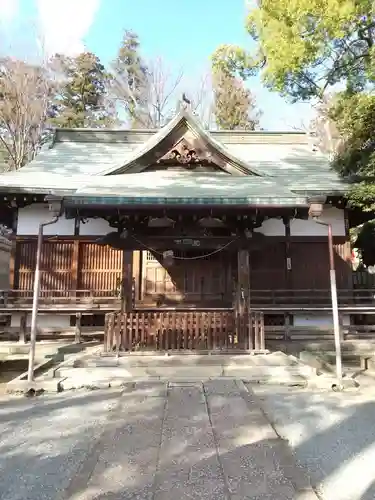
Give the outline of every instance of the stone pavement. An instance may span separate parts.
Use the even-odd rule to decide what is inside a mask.
[[[0,500],[133,500],[137,499],[152,500],[196,499],[231,500],[311,500],[316,498],[302,469],[296,466],[295,460],[285,442],[278,437],[264,415],[253,392],[240,381],[219,379],[203,383],[177,383],[149,382],[129,383],[121,390],[78,391],[30,399],[23,398],[3,400],[0,405]]]
[[[287,446],[278,436],[265,418],[253,396],[241,382],[217,380],[202,384],[177,383],[173,384],[153,383],[138,383],[136,389],[123,393],[113,417],[113,428],[110,434],[103,437],[69,487],[65,498],[72,500],[127,499],[148,499],[157,500],[184,499],[243,500],[247,499],[308,500],[316,499],[302,470],[297,467]]]

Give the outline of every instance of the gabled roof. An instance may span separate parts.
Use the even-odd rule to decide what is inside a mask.
[[[266,199],[274,195],[275,199],[299,202],[302,196],[343,194],[348,186],[330,167],[329,157],[313,150],[310,139],[306,134],[291,132],[237,131],[205,131],[187,110],[182,110],[160,131],[152,130],[57,129],[52,147],[41,152],[34,160],[17,172],[10,172],[0,175],[0,191],[8,192],[72,194],[99,196],[101,186],[108,195],[109,189],[113,194],[121,184],[124,195],[127,183],[133,186],[132,197],[147,197],[143,187],[151,193],[157,184],[160,188],[160,199],[172,197],[171,187],[184,198],[189,195],[186,190],[182,193],[181,179],[190,189],[190,196],[206,199],[201,187],[201,171],[188,169],[177,179],[175,171],[153,172],[144,171],[149,165],[160,162],[183,141],[201,154],[205,162],[220,167],[204,173],[207,198],[214,196],[207,180],[209,174],[223,196],[226,185],[237,186],[239,193],[247,191],[251,199]]]
[[[258,172],[256,168],[252,167],[245,161],[237,157],[227,148],[222,144],[217,141],[208,133],[204,129],[187,109],[182,108],[169,123],[149,138],[141,148],[136,150],[130,154],[127,160],[123,165],[111,167],[100,172],[101,175],[113,175],[125,173],[138,173],[142,171],[151,164],[155,163],[167,153],[180,140],[189,132],[192,147],[197,148],[197,146],[203,151],[210,153],[213,163],[219,164],[223,169],[229,173],[240,175],[268,175]]]

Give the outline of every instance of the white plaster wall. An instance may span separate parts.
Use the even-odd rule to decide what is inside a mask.
[[[291,220],[290,224],[291,236],[327,236],[327,227],[317,223],[311,218],[307,220],[297,219]],[[344,211],[333,207],[325,207],[321,219],[323,221],[331,224],[333,236],[346,236],[345,224]],[[282,219],[266,219],[260,228],[255,229],[256,232],[260,232],[267,236],[285,236],[285,228]]]
[[[299,327],[322,327],[333,328],[333,319],[331,313],[324,313],[318,314],[302,313],[300,314],[294,314],[293,316],[294,326]],[[340,315],[341,324],[344,326],[350,326],[350,315]]]
[[[80,235],[87,236],[100,236],[105,235],[110,232],[115,230],[110,226],[106,220],[100,218],[96,219],[89,218],[85,223],[81,222],[79,232],[80,230]]]
[[[47,314],[49,315],[38,315],[38,328],[70,328],[70,319],[69,315]],[[19,327],[20,323],[21,313],[12,313],[11,320],[11,327]],[[31,314],[28,314],[27,319],[27,327],[31,327]]]
[[[37,235],[38,233],[40,223],[49,221],[52,217],[51,213],[48,208],[48,205],[44,204],[32,204],[18,210],[17,235]],[[69,236],[74,235],[74,219],[67,220],[63,215],[56,223],[45,227],[44,232],[45,235]]]
[[[307,220],[295,219],[290,222],[291,236],[327,236],[327,227],[317,223],[311,218]],[[333,207],[325,207],[322,215],[320,219],[323,221],[331,224],[333,236],[345,236],[346,232],[345,227],[344,211]]]
[[[271,218],[273,219],[269,219],[265,220],[260,228],[256,228],[254,231],[262,233],[267,236],[284,236],[285,234],[285,227],[283,222],[282,219],[281,219]]]

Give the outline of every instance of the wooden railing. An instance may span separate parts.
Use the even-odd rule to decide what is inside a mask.
[[[308,306],[325,307],[331,305],[331,291],[327,289],[306,289],[284,290],[280,289],[274,290],[250,290],[250,300],[252,305],[261,306],[270,306],[274,305],[285,306]],[[367,305],[375,307],[375,289],[341,289],[337,290],[339,306],[346,306]]]
[[[108,313],[106,317],[104,337],[104,348],[105,352],[118,351],[177,351],[186,350],[194,351],[259,350],[265,349],[264,322],[262,313],[253,313],[249,315],[247,327],[244,335],[237,335],[235,312],[231,310],[219,311],[174,311],[170,312],[156,311],[142,311],[127,313]]]
[[[39,296],[39,302],[40,306],[63,306],[84,305],[89,306],[106,305],[111,306],[116,309],[119,309],[121,300],[118,291],[114,290],[41,290]],[[0,307],[19,308],[31,306],[33,298],[33,290],[0,290]]]
[[[272,307],[286,310],[293,307],[314,307],[318,308],[329,307],[331,303],[330,289],[278,290],[250,290],[250,300],[251,306],[258,309]],[[77,306],[96,307],[102,305],[108,309],[119,310],[121,302],[119,290],[102,289],[94,290],[40,290],[40,305],[45,307],[64,306],[71,308]],[[340,307],[364,307],[375,308],[375,289],[338,289],[338,302]],[[0,290],[0,309],[28,308],[32,305],[33,290]],[[222,309],[230,307],[231,301],[228,296],[225,302],[218,304],[210,304],[209,295],[205,295],[206,300],[189,300],[188,294],[185,301],[165,303],[160,304],[161,309],[181,309],[185,308],[210,309],[217,307]],[[136,309],[151,308],[147,303],[137,302]]]

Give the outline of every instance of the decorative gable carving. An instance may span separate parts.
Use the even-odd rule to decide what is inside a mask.
[[[147,141],[144,147],[134,152],[129,159],[120,167],[113,168],[102,173],[106,175],[113,175],[125,173],[135,173],[162,170],[175,170],[218,171],[233,175],[254,175],[262,177],[262,173],[249,166],[247,162],[233,155],[228,148],[212,138],[209,133],[202,128],[188,110],[182,109],[170,122]]]
[[[212,155],[198,146],[197,148],[184,138],[183,138],[169,151],[160,158],[156,163],[160,165],[181,165],[187,167],[201,165],[207,166],[213,163]]]

